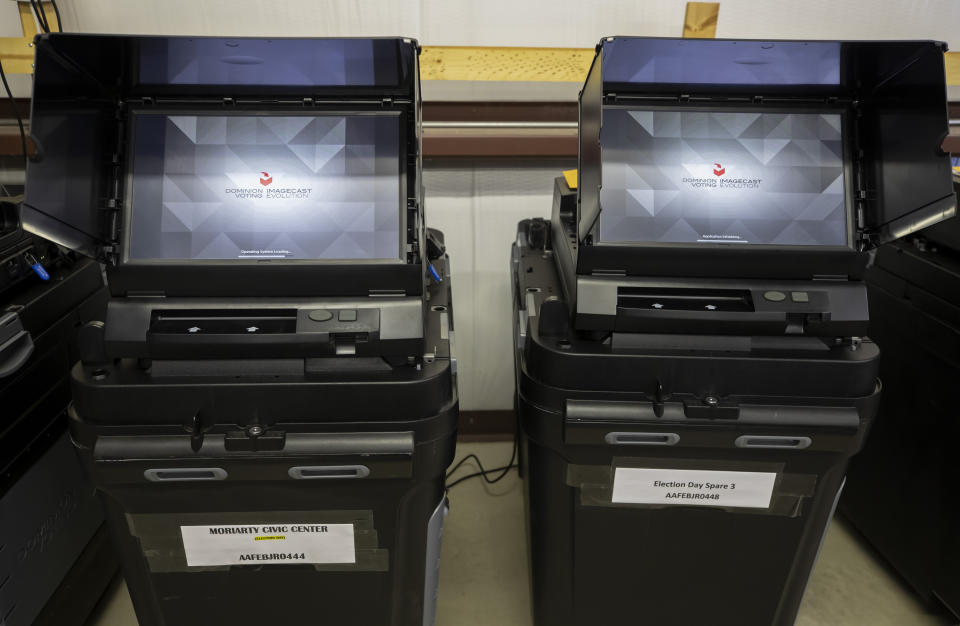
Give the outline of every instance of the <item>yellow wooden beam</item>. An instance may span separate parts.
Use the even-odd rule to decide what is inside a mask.
[[[720,7],[719,2],[687,2],[684,23],[683,38],[715,38]]]
[[[0,60],[3,64],[4,72],[11,73],[31,74],[33,70],[34,51],[32,42],[38,31],[34,16],[29,3],[19,2],[18,5],[23,37],[0,38]],[[59,24],[51,3],[43,3],[43,8],[53,31],[59,30]]]
[[[424,46],[421,57],[421,79],[426,80],[502,81],[529,82],[584,82],[594,55],[593,49],[565,48],[480,47]],[[946,56],[947,84],[960,86],[960,52],[947,52]]]
[[[424,46],[421,58],[421,78],[426,80],[504,81],[523,82],[584,82],[594,55],[594,49],[568,48],[486,47]],[[24,36],[19,38],[0,38],[0,57],[7,73],[31,73],[34,53],[31,43],[38,30],[29,3],[19,3]],[[952,85],[960,85],[960,52],[948,52],[946,56],[947,82]],[[692,3],[688,4],[687,17],[689,22],[693,5],[714,5],[718,8],[719,3]],[[47,7],[47,15],[55,29],[56,18],[51,8]],[[702,37],[708,32],[707,23],[700,20]]]
[[[425,80],[509,81],[526,82],[584,82],[594,55],[593,49],[563,48],[483,47],[428,46],[423,48],[420,65],[421,78]]]
[[[948,52],[946,55],[946,66],[947,84],[960,86],[960,52]]]

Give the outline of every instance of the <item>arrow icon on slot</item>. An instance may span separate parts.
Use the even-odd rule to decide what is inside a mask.
[[[717,309],[717,307],[716,305],[708,304],[710,305],[706,305],[705,308],[712,311]]]
[[[186,330],[190,333],[196,333],[200,331],[201,329],[200,327],[194,326]]]
[[[246,329],[248,333],[254,333],[258,331],[260,329],[259,328],[255,326],[251,326]]]
[[[663,304],[659,303],[655,303],[651,305],[651,306],[656,309],[661,309],[665,306]]]

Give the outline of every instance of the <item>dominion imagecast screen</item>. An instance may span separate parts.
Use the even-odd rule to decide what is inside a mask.
[[[843,246],[847,244],[847,196],[845,188],[841,113],[712,112],[624,109],[605,109],[601,134],[602,170],[600,241],[607,243],[695,243],[762,244],[785,246]]]
[[[132,260],[319,259],[396,259],[400,258],[401,196],[399,115],[190,115],[136,114],[134,118],[133,163],[128,192],[129,243],[126,256]]]

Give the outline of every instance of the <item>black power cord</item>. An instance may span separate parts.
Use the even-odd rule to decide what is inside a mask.
[[[2,63],[0,63],[0,80],[11,104],[12,110],[16,118],[19,128],[24,165],[25,172],[28,158],[26,136],[22,119],[19,112],[16,100],[13,95],[2,67]]]
[[[446,489],[450,489],[464,481],[477,477],[482,477],[487,484],[494,484],[500,481],[508,475],[511,469],[517,467],[516,461],[519,445],[519,433],[515,433],[511,457],[507,465],[500,467],[486,470],[479,458],[473,453],[469,454],[460,460],[445,476],[448,481],[456,471],[466,462],[472,459],[480,469],[480,471],[465,475],[446,485]],[[491,478],[487,475],[498,473],[499,473],[495,478]]]
[[[46,16],[41,5],[40,4],[41,0],[29,0],[32,9],[37,20],[41,30],[45,33],[49,33],[50,29],[46,20]]]
[[[57,27],[59,32],[63,32],[62,21],[61,16],[56,0],[50,0],[56,16],[57,22]]]
[[[29,0],[34,13],[40,26],[44,33],[50,33],[51,31],[49,19],[42,4],[43,0]],[[56,0],[50,0],[52,6],[54,10],[57,20],[57,27],[59,32],[62,32],[62,26],[61,15]]]

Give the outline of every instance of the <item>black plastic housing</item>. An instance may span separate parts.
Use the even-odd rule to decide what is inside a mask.
[[[78,357],[77,330],[83,323],[102,318],[108,296],[98,263],[77,258],[47,241],[10,229],[10,237],[0,237],[0,269],[5,275],[0,282],[0,316],[9,321],[11,313],[27,338],[31,350],[25,353],[0,339],[0,367],[7,375],[0,377],[0,534],[4,548],[0,553],[0,613],[8,626],[83,626],[119,568],[118,555],[103,536],[103,514],[68,440],[66,410],[70,400],[69,368]],[[27,258],[41,262],[51,278],[42,282],[30,268]]]
[[[954,251],[960,251],[960,220],[955,217],[925,229],[921,233],[922,237],[936,245],[945,247]],[[958,195],[958,202],[960,202],[960,171],[955,170],[953,173],[953,184],[955,193]]]
[[[941,606],[960,616],[960,581],[955,564],[960,555],[960,545],[955,530],[960,520],[960,511],[953,497],[957,474],[953,444],[960,432],[954,389],[960,373],[960,253],[918,237],[912,241],[898,242],[879,248],[877,262],[867,274],[871,313],[871,335],[885,352],[880,371],[884,381],[884,401],[862,452],[851,463],[847,484],[839,509],[930,607]],[[946,221],[942,227],[957,226]]]
[[[576,330],[570,323],[554,250],[526,239],[532,220],[521,222],[513,252],[515,351],[534,623],[538,626],[627,626],[641,622],[655,624],[714,624],[718,626],[787,626],[793,623],[842,485],[847,462],[860,448],[879,405],[878,348],[871,342],[844,344],[815,338],[589,332]],[[778,482],[768,509],[623,504],[612,501],[615,469],[625,467],[778,472]]]
[[[455,370],[448,339],[454,328],[446,259],[432,261],[445,281],[431,284],[424,342],[431,351],[420,358],[396,362],[380,357],[180,359],[86,361],[73,367],[72,438],[102,500],[141,626],[200,626],[224,619],[240,626],[275,621],[293,626],[314,624],[318,616],[349,625],[390,624],[417,626],[432,623],[440,532],[445,511],[445,470],[454,456],[458,409]],[[354,523],[358,563],[344,566],[258,564],[209,568],[187,566],[179,526],[267,523]],[[202,481],[155,479],[199,470],[222,475],[222,479]],[[312,481],[292,470],[304,467],[331,474]],[[270,597],[270,602],[233,602],[236,597]],[[344,468],[356,470],[350,475],[337,474]]]

